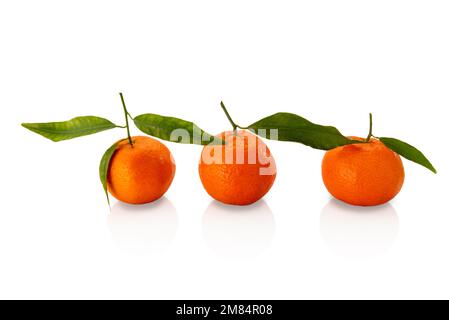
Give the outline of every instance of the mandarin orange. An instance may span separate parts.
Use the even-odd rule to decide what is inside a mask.
[[[371,138],[369,142],[344,146],[328,151],[325,155],[322,164],[322,175],[324,183],[329,192],[336,198],[351,205],[362,206],[374,206],[386,203],[394,198],[400,191],[403,185],[405,176],[403,164],[400,156],[388,148],[376,138]],[[364,139],[353,137],[351,139],[363,141]]]
[[[132,146],[127,140],[120,141],[116,150],[110,161],[109,166],[107,184],[108,191],[116,198],[121,201],[131,204],[142,204],[152,202],[162,197],[170,186],[175,175],[176,167],[171,153],[167,147],[157,140],[149,137],[141,136],[131,137],[133,144]]]
[[[249,205],[261,199],[271,188],[276,178],[276,166],[275,161],[270,151],[263,141],[253,134],[247,131],[237,131],[233,132],[223,132],[218,136],[227,143],[224,145],[209,145],[204,147],[199,166],[199,172],[202,183],[205,189],[211,197],[223,203],[233,205]]]

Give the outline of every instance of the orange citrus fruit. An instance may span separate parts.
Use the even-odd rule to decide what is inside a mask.
[[[400,191],[403,185],[405,176],[403,164],[400,156],[388,148],[378,139],[372,138],[369,142],[344,146],[328,151],[325,155],[322,164],[322,175],[324,183],[329,192],[336,198],[351,205],[364,206],[374,206],[386,203],[394,198]],[[364,139],[353,137],[351,139],[363,141]]]
[[[116,198],[121,201],[131,204],[142,204],[152,202],[162,197],[170,186],[175,175],[176,167],[172,156],[168,148],[163,144],[157,140],[149,137],[141,136],[136,136],[131,138],[134,145],[129,144],[128,140],[124,140],[119,143],[115,152],[110,161],[109,166],[107,183],[108,191]]]
[[[199,168],[199,172],[200,178],[205,189],[211,197],[225,204],[238,205],[249,205],[261,199],[271,188],[276,178],[276,165],[273,157],[270,151],[263,141],[253,134],[247,131],[238,131],[236,132],[224,132],[217,136],[227,143],[223,145],[211,145],[205,146],[202,152]]]

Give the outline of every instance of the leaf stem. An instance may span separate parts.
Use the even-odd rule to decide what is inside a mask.
[[[372,113],[369,114],[370,120],[370,127],[368,137],[367,136],[366,142],[369,142],[371,138],[372,136],[373,138],[373,117]]]
[[[233,131],[235,131],[238,129],[236,128],[241,128],[240,126],[235,123],[227,110],[222,100],[220,104],[220,105],[229,121],[231,124],[233,128]]]
[[[130,145],[133,146],[132,138],[131,138],[129,125],[128,116],[130,116],[127,110],[123,95],[121,92],[119,94],[121,99],[125,115],[126,125],[128,140]]]

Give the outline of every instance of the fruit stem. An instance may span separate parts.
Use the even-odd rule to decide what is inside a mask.
[[[366,142],[369,142],[371,138],[372,136],[373,138],[373,117],[372,113],[369,114],[370,118],[370,127],[368,136],[366,140]]]
[[[121,92],[119,94],[121,99],[125,115],[126,125],[128,140],[130,145],[133,146],[133,143],[131,138],[129,125],[128,116],[130,116],[127,110],[123,95]]]
[[[234,132],[238,130],[236,129],[241,127],[235,123],[227,110],[222,100],[220,104],[220,105],[229,121],[231,123]]]

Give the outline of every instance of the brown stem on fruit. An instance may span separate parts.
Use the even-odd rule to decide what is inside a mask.
[[[370,128],[368,136],[366,140],[366,142],[369,142],[370,140],[373,136],[373,116],[371,112],[370,114]]]

